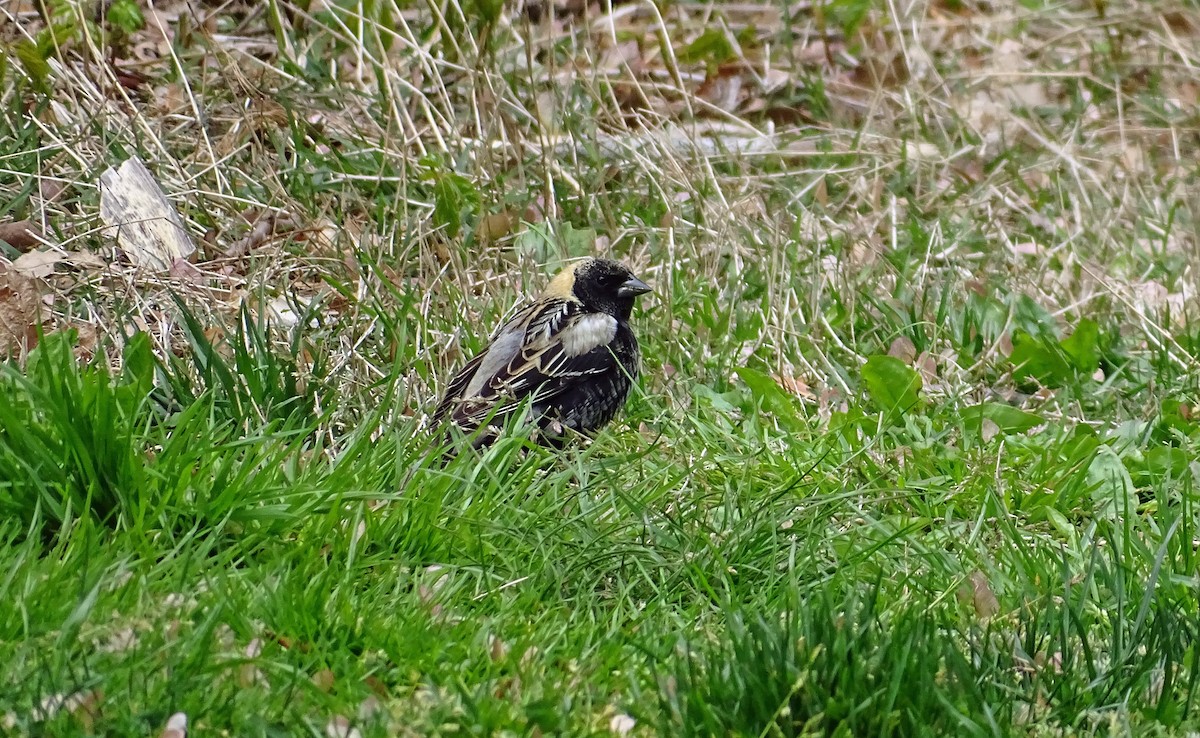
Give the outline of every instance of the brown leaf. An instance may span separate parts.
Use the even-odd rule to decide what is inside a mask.
[[[927,351],[923,351],[917,356],[914,362],[914,367],[920,374],[923,384],[927,387],[936,383],[938,379],[936,359]]]
[[[66,255],[62,252],[54,250],[30,251],[19,256],[13,263],[13,267],[24,276],[38,279],[47,277],[54,273],[56,264],[66,259]]]
[[[264,681],[264,676],[252,662],[261,655],[262,647],[262,639],[254,638],[247,645],[244,650],[244,656],[248,661],[238,667],[236,678],[239,686],[247,688]]]
[[[92,360],[95,356],[100,336],[96,325],[78,321],[74,321],[69,325],[77,332],[77,340],[74,351],[75,355],[82,361],[86,362]]]
[[[817,400],[816,396],[811,390],[808,384],[801,378],[793,376],[780,374],[773,374],[773,378],[780,387],[787,392],[798,397],[803,400],[808,401]]]
[[[507,657],[509,649],[508,645],[500,638],[493,635],[489,635],[489,654],[492,661],[499,663],[504,661]]]
[[[516,224],[516,218],[506,210],[501,212],[489,214],[480,219],[476,232],[477,239],[484,244],[493,242],[511,234]]]
[[[615,44],[604,49],[596,66],[597,69],[612,72],[620,72],[627,66],[631,67],[636,74],[645,66],[641,48],[636,40],[630,39]]]
[[[33,221],[26,220],[0,224],[0,239],[15,249],[23,253],[29,251],[38,245],[42,236],[40,229]]]
[[[58,199],[67,188],[67,183],[57,179],[41,178],[39,181],[39,193],[42,199],[48,202],[52,202]]]
[[[173,261],[168,272],[169,276],[179,280],[195,284],[202,284],[205,280],[205,275],[196,266],[186,259],[180,258]]]
[[[369,675],[364,680],[364,684],[377,696],[386,700],[389,696],[389,691],[387,685],[375,675]]]
[[[825,177],[823,176],[817,180],[816,187],[814,191],[814,199],[823,209],[829,206],[829,200],[828,191]]]
[[[173,714],[168,718],[164,730],[159,734],[159,738],[186,738],[187,734],[187,715],[181,712]]]
[[[717,74],[709,76],[696,91],[696,95],[708,102],[716,108],[729,112],[735,112],[743,98],[744,82],[739,69],[732,65],[723,65]]]
[[[628,715],[623,713],[619,713],[611,717],[609,724],[609,729],[612,734],[619,736],[626,736],[630,734],[636,725],[636,720]]]
[[[367,696],[359,706],[358,711],[358,717],[360,721],[368,721],[381,712],[383,708],[383,704],[378,697],[372,694]]]
[[[327,693],[332,690],[335,680],[335,675],[330,669],[326,668],[318,671],[312,675],[311,680],[314,685],[319,691]]]
[[[0,265],[0,355],[11,355],[28,351],[36,344],[39,327],[41,323],[42,300],[40,291],[35,281],[26,277],[14,269]]]
[[[252,227],[249,232],[240,239],[229,246],[223,254],[225,258],[241,258],[256,250],[283,231],[296,228],[297,223],[288,215],[272,211],[264,213],[242,213]]]
[[[325,733],[328,738],[361,738],[361,733],[354,727],[349,719],[344,716],[336,715],[326,724]]]
[[[97,689],[92,691],[78,692],[70,695],[54,694],[42,699],[40,705],[33,709],[32,717],[39,722],[48,721],[64,710],[78,720],[86,733],[91,733],[94,722],[99,713],[100,704],[103,699],[103,693]]]
[[[888,351],[888,355],[898,359],[908,365],[912,364],[916,356],[916,349],[912,340],[905,336],[898,336],[891,344]]]
[[[993,616],[999,611],[1000,607],[998,600],[991,588],[986,576],[982,571],[976,570],[971,573],[967,583],[964,583],[964,588],[969,587],[969,597],[978,617],[982,619],[987,619]]]

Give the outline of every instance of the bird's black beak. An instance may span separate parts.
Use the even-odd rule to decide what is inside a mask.
[[[617,293],[620,298],[630,298],[653,291],[650,286],[636,277],[631,277],[621,285]]]

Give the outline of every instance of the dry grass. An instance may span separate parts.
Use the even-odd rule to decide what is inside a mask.
[[[1165,397],[1195,407],[1200,209],[1200,12],[1194,2],[878,2],[549,4],[532,0],[489,17],[487,0],[438,3],[155,3],[142,29],[123,35],[81,3],[16,0],[0,7],[0,221],[29,219],[43,234],[36,249],[63,257],[31,279],[16,249],[5,253],[0,328],[32,322],[31,295],[41,298],[46,330],[80,329],[79,353],[117,357],[131,329],[149,332],[160,355],[186,354],[177,295],[219,344],[246,306],[304,369],[336,389],[337,411],[316,430],[322,458],[336,461],[398,375],[396,409],[380,426],[416,428],[446,378],[519,296],[536,290],[560,261],[593,252],[621,257],[657,288],[635,320],[648,358],[644,392],[631,403],[638,430],[598,440],[566,475],[520,467],[537,494],[525,500],[486,470],[461,470],[459,500],[447,475],[375,477],[344,462],[336,485],[297,462],[339,506],[320,521],[290,527],[300,555],[327,556],[323,533],[340,541],[357,495],[389,505],[361,510],[369,541],[392,536],[411,548],[400,579],[421,573],[426,550],[406,537],[420,528],[461,559],[446,568],[453,628],[495,604],[497,629],[524,621],[539,590],[596,608],[595,622],[680,622],[720,641],[708,587],[767,598],[789,576],[817,586],[858,576],[895,585],[893,603],[951,604],[964,582],[1015,632],[1035,602],[1059,601],[1058,579],[1093,576],[1087,557],[1115,550],[1094,526],[1089,468],[1062,439],[1078,426],[1110,430],[1113,449],[1139,433]],[[99,223],[99,174],[135,153],[148,163],[201,247],[197,260],[158,274],[133,268]],[[1099,324],[1106,361],[1084,387],[1037,387],[1013,375],[1014,340],[1040,322],[1055,336],[1071,334],[1086,318]],[[875,415],[864,416],[863,364],[888,353],[919,373],[929,411],[905,418],[911,439]],[[585,663],[582,677],[530,648],[528,692],[584,689],[590,676],[608,690],[575,727],[625,725],[612,663]],[[979,419],[982,444],[955,436],[960,405],[994,399],[1037,412],[1052,439],[1038,457],[1039,430],[998,436]],[[1153,516],[1169,506],[1146,494],[1143,554],[1117,563],[1144,573],[1152,591],[1173,534]],[[423,683],[400,713],[463,716],[462,694]],[[790,427],[778,403],[729,400],[755,381],[747,368],[773,378],[804,418]],[[374,489],[361,479],[427,486],[439,494],[437,513],[408,512],[412,489]],[[1102,677],[1069,662],[1060,671],[1088,686],[1051,695],[1070,711]],[[391,605],[405,594],[364,584],[364,600]],[[1098,599],[1081,599],[1072,617],[1106,612]],[[814,497],[790,499],[796,480],[813,480]],[[1036,700],[1026,706],[1034,724],[1051,709]],[[46,49],[44,70],[27,57],[39,42]],[[606,454],[620,457],[634,473],[605,467]],[[1014,457],[1040,470],[1031,477],[1009,463]],[[259,613],[278,603],[245,597]],[[582,628],[568,612],[554,627]],[[48,11],[65,29],[48,35]],[[419,583],[421,608],[435,597]]]
[[[35,131],[39,149],[7,156],[7,197],[42,226],[54,248],[103,254],[108,264],[50,278],[58,322],[84,321],[106,334],[122,323],[113,310],[134,307],[130,320],[169,328],[170,317],[155,308],[168,286],[182,291],[215,322],[257,291],[336,314],[349,333],[342,365],[370,331],[359,302],[370,294],[387,310],[381,279],[399,290],[426,290],[421,311],[432,327],[465,308],[463,326],[537,281],[549,251],[512,249],[519,221],[590,224],[602,234],[595,248],[615,251],[661,284],[731,285],[750,263],[768,267],[772,308],[751,350],[784,369],[797,360],[796,330],[819,334],[801,368],[814,385],[838,385],[820,354],[829,349],[853,360],[856,339],[821,324],[826,291],[888,300],[895,293],[895,275],[882,260],[904,245],[906,223],[919,222],[928,238],[910,289],[1002,281],[1062,314],[1102,306],[1182,365],[1195,361],[1156,319],[1166,305],[1182,320],[1194,295],[1197,183],[1196,11],[1185,3],[1026,7],[975,3],[901,3],[870,12],[847,38],[817,6],[674,5],[664,17],[650,5],[502,14],[480,42],[462,31],[462,8],[368,6],[392,20],[387,26],[339,6],[194,6],[174,2],[148,14],[146,26],[114,48],[79,6],[67,6],[78,26],[51,58],[49,106],[9,85],[7,126]],[[115,257],[96,220],[96,174],[135,150],[147,159],[205,247],[199,263],[180,277],[134,273]],[[481,200],[464,227],[471,229],[488,213],[495,233],[451,237],[435,215],[428,181],[448,165]],[[9,44],[35,41],[45,27],[33,5],[6,8]],[[458,338],[431,327],[415,328],[416,360],[435,362]],[[332,277],[348,293],[333,305],[323,284]],[[361,268],[359,252],[379,260],[382,270]]]

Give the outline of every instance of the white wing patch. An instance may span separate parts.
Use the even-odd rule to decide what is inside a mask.
[[[606,314],[594,313],[582,316],[572,324],[563,329],[559,336],[562,344],[564,354],[568,357],[575,357],[586,353],[600,346],[607,345],[615,338],[618,326],[616,318]]]

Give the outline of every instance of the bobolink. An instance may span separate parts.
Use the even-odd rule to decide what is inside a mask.
[[[566,439],[566,430],[588,434],[609,422],[623,405],[639,369],[639,347],[629,324],[635,297],[652,290],[623,264],[607,259],[588,258],[566,269],[553,278],[537,300],[525,308],[500,328],[486,348],[455,375],[433,415],[433,424],[440,427],[447,419],[472,438],[473,447],[487,446],[512,415],[527,404],[538,442],[559,447]]]

